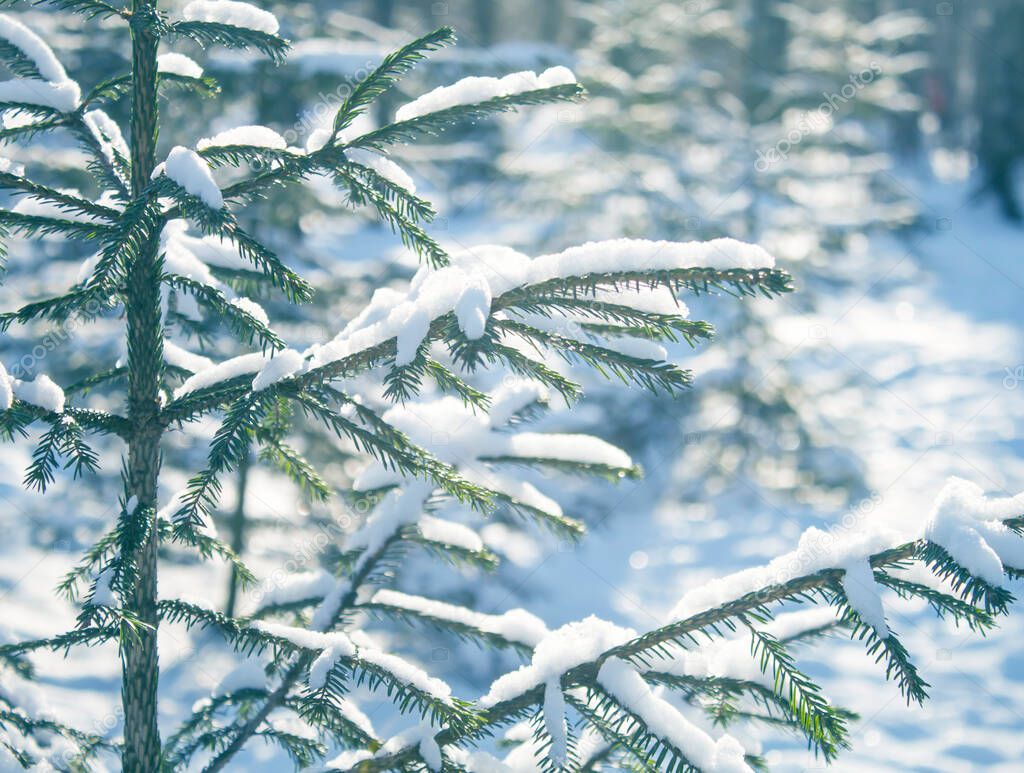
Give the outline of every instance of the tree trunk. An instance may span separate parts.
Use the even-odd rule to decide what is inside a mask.
[[[131,423],[127,468],[129,492],[137,499],[137,517],[150,519],[148,536],[137,552],[138,581],[125,604],[145,626],[124,638],[121,651],[125,746],[122,759],[124,773],[152,773],[161,769],[161,744],[157,722],[158,655],[157,650],[157,535],[155,524],[160,455],[159,387],[163,365],[163,335],[160,300],[159,233],[152,233],[145,247],[127,271],[126,302],[129,383],[128,388],[128,416]],[[155,164],[155,148],[158,130],[158,107],[156,92],[158,38],[154,31],[156,0],[133,0],[132,35],[132,94],[131,117],[132,195],[137,197],[148,184]]]
[[[239,557],[244,550],[246,521],[245,506],[245,498],[251,461],[248,453],[240,460],[237,483],[237,500],[231,523],[231,547]],[[238,569],[232,563],[225,612],[226,616],[233,617],[235,613],[239,583]]]

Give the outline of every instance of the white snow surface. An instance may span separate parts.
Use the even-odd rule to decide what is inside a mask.
[[[67,80],[67,75],[63,67],[50,48],[38,35],[12,16],[8,14],[0,14],[0,37],[18,49],[33,62],[41,77],[47,81],[59,83]]]
[[[400,107],[396,113],[396,121],[404,121],[457,106],[483,102],[496,98],[576,83],[575,75],[568,68],[560,66],[547,69],[539,75],[532,71],[515,72],[500,78],[484,76],[469,76],[450,85],[437,88]]]
[[[848,562],[843,568],[844,572],[840,581],[845,595],[852,608],[858,613],[864,623],[872,627],[880,638],[885,639],[889,636],[881,595],[882,589],[875,580],[872,568],[866,557]]]
[[[19,199],[13,209],[17,213],[26,215],[53,218],[79,222],[100,222],[99,219],[80,212],[70,212],[64,209],[54,202],[42,199],[32,195],[28,195]],[[80,198],[84,198],[79,190],[71,188],[67,189],[58,189],[60,193]]]
[[[730,239],[717,239],[706,242],[673,242],[632,239],[618,239],[589,243],[533,259],[505,247],[483,246],[452,255],[452,265],[437,270],[424,266],[418,271],[405,294],[387,287],[376,291],[367,306],[332,341],[311,347],[313,368],[349,357],[393,338],[397,339],[398,351],[396,364],[409,364],[426,335],[431,321],[457,309],[467,287],[485,288],[493,299],[512,289],[556,279],[582,276],[593,273],[626,272],[681,269],[704,267],[716,269],[756,269],[773,267],[774,259],[759,246]],[[625,306],[638,294],[623,291],[617,295]],[[470,304],[465,317],[468,323],[472,308],[481,309],[483,304]]]
[[[197,197],[213,210],[223,208],[223,198],[221,192],[214,179],[207,163],[195,152],[183,146],[176,146],[170,152],[166,160],[158,169],[164,173],[188,192]]]
[[[269,318],[264,308],[258,303],[249,298],[243,297],[232,298],[230,304],[244,312],[255,319],[266,327],[269,327]]]
[[[116,157],[114,150],[125,160],[130,159],[130,151],[119,126],[105,111],[98,109],[94,109],[86,112],[83,117],[84,122],[97,141],[104,155],[109,163],[114,164]]]
[[[811,526],[803,533],[795,550],[779,556],[766,565],[748,569],[710,581],[686,593],[669,614],[669,620],[682,620],[770,585],[785,583],[795,578],[817,572],[824,569],[843,568],[880,551],[901,543],[901,537],[895,532],[879,526],[875,529],[859,531],[848,534],[827,532]]]
[[[539,503],[544,511],[561,513],[560,508],[525,481],[509,479],[477,463],[488,458],[507,457],[517,459],[546,459],[627,469],[633,467],[633,461],[624,451],[594,436],[572,433],[500,432],[496,430],[516,411],[545,394],[534,385],[524,387],[502,388],[493,392],[494,404],[498,406],[498,415],[493,417],[480,411],[475,412],[456,397],[448,396],[390,408],[382,416],[383,420],[406,434],[413,442],[429,451],[443,461],[465,468],[461,470],[465,477],[528,502]],[[367,490],[402,481],[400,476],[379,462],[374,462],[358,476],[353,485],[357,490]]]
[[[374,593],[371,603],[418,612],[428,616],[469,626],[484,632],[498,635],[506,639],[535,647],[549,632],[542,620],[523,609],[514,609],[502,614],[486,614],[464,607],[388,589],[380,589]]]
[[[360,148],[353,148],[345,151],[345,155],[353,162],[370,168],[389,181],[411,194],[416,194],[416,186],[414,180],[404,169],[391,159],[378,153]]]
[[[690,762],[702,771],[729,773],[748,772],[752,770],[745,762],[743,747],[731,736],[725,734],[716,741],[688,719],[674,706],[664,699],[647,684],[639,673],[626,661],[613,657],[604,662],[598,674],[598,681],[622,706],[644,721],[650,731],[680,750]]]
[[[25,170],[23,165],[19,164],[8,158],[4,157],[0,157],[0,172],[10,174],[17,176],[24,176]]]
[[[185,20],[215,23],[250,29],[272,35],[279,31],[279,22],[273,14],[248,3],[231,0],[193,0],[182,10],[182,15]]]
[[[487,694],[480,698],[480,704],[487,708],[516,697],[539,685],[558,678],[574,667],[593,660],[605,651],[635,638],[637,634],[635,630],[618,626],[610,622],[590,615],[585,619],[567,624],[550,633],[537,644],[530,664],[522,666],[517,670],[503,675],[492,684]]]
[[[80,88],[76,82],[68,80],[57,83],[53,83],[36,79],[14,79],[0,82],[0,101],[49,107],[62,112],[71,112],[78,106],[81,96]]]
[[[551,743],[548,753],[549,759],[559,767],[565,767],[568,755],[568,735],[566,717],[567,706],[559,678],[553,678],[545,683],[543,706],[543,717],[546,730],[551,739]]]
[[[286,349],[274,353],[271,358],[265,363],[252,382],[252,391],[261,391],[301,371],[305,364],[303,356],[300,352],[292,349]]]
[[[62,413],[65,405],[65,396],[63,390],[45,374],[39,374],[31,381],[26,381],[14,379],[12,383],[14,396],[23,401],[55,413]]]
[[[204,72],[202,67],[192,59],[186,55],[174,52],[169,52],[158,55],[157,60],[158,72],[196,79],[201,78]]]
[[[940,493],[924,528],[923,536],[940,545],[962,566],[991,585],[998,586],[1005,584],[1003,564],[1015,568],[1024,567],[1024,541],[1000,522],[1024,514],[1024,493],[1011,497],[989,498],[978,484],[959,478],[951,478]]]
[[[12,380],[3,364],[0,362],[0,410],[6,410],[10,408],[13,402],[14,397]]]
[[[169,364],[196,373],[213,367],[213,362],[208,358],[190,351],[169,340],[165,340],[163,347],[164,360]]]
[[[224,361],[196,373],[176,389],[173,394],[174,399],[178,399],[185,395],[214,385],[227,380],[251,373],[258,373],[264,366],[268,360],[268,356],[260,352],[256,352],[238,356]]]
[[[443,764],[442,752],[434,737],[438,731],[428,722],[424,721],[391,737],[374,756],[384,757],[409,747],[415,746],[428,769],[432,771],[441,771]]]
[[[463,524],[443,518],[430,515],[424,515],[417,522],[417,527],[420,533],[425,539],[460,547],[466,550],[475,552],[483,550],[483,542],[479,535],[471,528]]]
[[[214,147],[237,146],[251,146],[283,150],[287,147],[287,143],[281,135],[269,127],[258,125],[247,125],[232,128],[218,133],[212,137],[200,139],[196,146],[199,151]]]
[[[490,313],[492,298],[490,292],[490,288],[485,285],[470,285],[464,289],[456,304],[454,310],[459,327],[468,340],[477,340],[483,336]]]

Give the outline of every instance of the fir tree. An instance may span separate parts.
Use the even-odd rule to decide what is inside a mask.
[[[845,746],[848,712],[829,703],[819,686],[799,669],[791,645],[841,626],[858,638],[910,701],[923,701],[928,686],[886,620],[881,591],[926,601],[940,614],[985,632],[1013,601],[1002,580],[1024,566],[1024,496],[994,501],[966,482],[952,481],[916,530],[846,534],[807,531],[796,550],[769,565],[689,591],[664,624],[639,633],[592,617],[552,631],[523,609],[494,615],[389,588],[404,552],[420,548],[454,564],[487,567],[494,563],[472,525],[498,509],[575,540],[584,529],[557,504],[508,470],[524,467],[618,479],[640,473],[626,453],[592,436],[529,432],[523,427],[559,399],[575,402],[581,387],[547,364],[556,356],[640,389],[675,394],[689,386],[692,374],[653,354],[652,341],[686,340],[707,331],[675,301],[679,294],[779,295],[791,290],[789,276],[758,246],[726,239],[703,242],[602,241],[532,258],[499,246],[452,254],[428,233],[433,208],[409,189],[407,176],[386,155],[391,148],[464,122],[532,105],[579,99],[583,89],[566,68],[455,83],[400,106],[393,120],[363,133],[353,123],[424,56],[455,41],[447,27],[428,33],[389,55],[348,93],[329,126],[299,149],[265,126],[246,126],[195,142],[174,137],[166,155],[158,149],[161,92],[171,88],[212,91],[195,64],[157,51],[180,40],[257,52],[277,61],[288,53],[275,16],[242,2],[190,2],[179,16],[145,0],[126,8],[92,0],[44,0],[41,4],[118,24],[131,51],[131,73],[112,73],[84,94],[41,39],[8,15],[0,16],[0,55],[15,77],[0,86],[8,142],[64,131],[88,154],[96,189],[86,194],[55,190],[6,163],[0,183],[34,202],[30,209],[0,210],[0,224],[12,238],[56,234],[88,244],[96,253],[83,277],[60,295],[37,299],[0,316],[3,326],[125,316],[126,365],[95,371],[87,394],[63,390],[47,377],[13,378],[0,368],[0,425],[9,439],[40,431],[26,483],[45,490],[64,467],[73,477],[97,471],[96,439],[119,445],[124,458],[116,521],[69,574],[64,590],[82,603],[77,627],[49,638],[0,646],[2,664],[30,677],[25,655],[115,641],[121,653],[124,741],[116,747],[124,770],[228,769],[256,738],[279,744],[301,768],[339,751],[329,770],[647,769],[746,771],[762,764],[722,727],[753,721],[797,731],[829,761]],[[270,454],[306,490],[328,494],[322,475],[287,442],[300,426],[316,426],[373,461],[345,495],[369,517],[340,543],[327,572],[298,574],[272,588],[253,616],[228,616],[187,599],[157,594],[161,547],[229,561],[242,581],[252,575],[210,526],[225,477],[246,465],[254,449]],[[244,262],[247,275],[296,305],[311,300],[314,288],[284,259],[239,224],[239,210],[315,175],[327,177],[357,205],[368,207],[420,257],[423,266],[404,289],[382,288],[338,334],[302,352],[290,348],[255,303],[216,277],[200,255]],[[158,627],[176,625],[214,630],[239,652],[271,654],[261,678],[212,695],[165,737],[157,725]],[[369,635],[375,618],[400,628],[420,623],[523,656],[529,663],[498,678],[480,700],[470,701]],[[5,698],[0,719],[11,760],[28,768],[44,757],[57,768],[82,768],[108,747],[103,740],[20,710]],[[204,464],[170,503],[159,502],[162,444],[211,414],[220,418]],[[195,320],[223,325],[251,352],[210,365],[170,340],[170,333],[196,333]],[[376,692],[411,726],[401,733],[379,734],[351,698],[363,687]],[[520,719],[531,729],[504,763],[477,747]],[[101,106],[128,101],[128,140]],[[54,758],[34,740],[57,735],[75,747]],[[798,603],[825,608],[773,617],[779,605]],[[931,570],[932,585],[909,573],[914,563]],[[504,381],[498,389],[475,386],[488,376]]]

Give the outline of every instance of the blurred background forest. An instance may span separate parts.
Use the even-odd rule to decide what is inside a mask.
[[[713,321],[719,341],[710,350],[681,343],[673,354],[696,371],[695,388],[676,401],[591,384],[580,411],[560,415],[558,429],[589,430],[628,449],[647,471],[643,480],[561,490],[595,533],[579,548],[498,517],[482,531],[486,544],[503,559],[500,590],[477,602],[485,610],[528,604],[552,626],[593,612],[629,623],[656,620],[686,588],[785,551],[809,524],[846,528],[864,518],[919,515],[948,475],[960,474],[999,494],[1020,490],[1024,332],[1020,160],[1024,150],[1024,4],[1010,0],[675,0],[415,0],[266,2],[296,44],[284,66],[230,51],[191,52],[224,89],[217,103],[184,94],[164,105],[163,149],[242,124],[267,124],[299,147],[330,117],[349,87],[387,52],[431,28],[452,24],[462,42],[420,66],[384,104],[389,111],[422,91],[465,77],[569,65],[589,91],[588,101],[500,117],[394,153],[439,214],[429,232],[451,247],[501,242],[533,256],[591,239],[627,236],[680,240],[731,236],[763,244],[796,279],[798,293],[773,303],[700,304],[696,317]],[[893,685],[879,686],[860,647],[816,665],[833,698],[862,714],[836,770],[1011,770],[1024,755],[1024,662],[1019,615],[991,641],[957,631],[906,604],[894,623],[936,686],[925,710],[907,710]],[[293,347],[308,345],[356,314],[375,289],[411,275],[418,263],[395,235],[315,179],[298,194],[271,198],[248,209],[249,228],[326,288],[310,309],[297,310],[268,296],[263,303]],[[12,638],[42,635],[73,615],[49,594],[69,556],[96,536],[110,519],[117,479],[60,480],[64,507],[20,487],[28,444],[0,460],[0,494],[4,501],[1,617]],[[329,559],[319,536],[359,520],[359,506],[342,497],[325,506],[292,488],[268,459],[251,459],[224,495],[218,527],[262,577]],[[120,322],[113,318],[106,329],[13,328],[0,342],[3,359],[70,385],[95,366],[72,343],[79,333],[109,350],[109,368],[117,363]],[[72,76],[88,87],[126,68],[109,27],[31,9],[21,14],[58,51]],[[85,258],[77,244],[53,239],[43,247],[12,244],[4,308],[66,284]],[[114,658],[52,660],[51,685],[67,717],[110,717],[117,703]],[[197,633],[169,643],[164,683],[195,671],[163,710],[174,716],[223,677],[231,656]],[[496,656],[425,631],[418,652],[465,694],[479,694]],[[10,145],[4,154],[48,176],[46,183],[87,190],[72,152],[55,136],[30,148]],[[230,610],[257,604],[225,574],[212,577],[183,557],[171,581]],[[305,451],[327,469],[330,487],[345,492],[359,471],[350,453],[311,433]],[[204,453],[214,422],[192,428],[166,451],[166,464],[180,484]],[[401,567],[401,585],[443,598],[452,574],[415,557]],[[200,329],[183,301],[174,310],[213,361],[238,353],[216,329]],[[786,771],[822,767],[797,740],[768,749],[767,759]],[[245,284],[236,267],[204,254],[220,282]],[[275,769],[272,749],[254,749],[246,765]]]

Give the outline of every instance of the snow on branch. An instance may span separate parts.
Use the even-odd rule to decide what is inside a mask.
[[[221,132],[209,138],[200,139],[195,147],[201,151],[211,148],[229,146],[250,146],[283,150],[288,146],[282,136],[272,129],[258,125],[246,125],[232,128]]]
[[[167,52],[157,57],[158,72],[187,78],[198,79],[203,76],[204,69],[191,58],[183,54],[172,52]]]
[[[656,280],[658,273],[700,268],[725,271],[771,269],[775,265],[772,257],[760,247],[730,239],[718,239],[707,242],[674,242],[621,239],[586,244],[559,253],[541,256],[533,260],[508,248],[479,247],[452,258],[453,265],[438,269],[421,268],[404,295],[391,290],[376,292],[367,308],[331,341],[313,348],[313,369],[350,357],[393,338],[398,341],[398,364],[408,364],[420,343],[426,338],[431,322],[459,308],[468,293],[475,298],[469,308],[483,310],[483,300],[488,297],[498,300],[502,295],[573,278],[610,276],[604,284],[615,286],[615,274],[645,274]],[[472,314],[463,306],[462,321],[466,326]],[[629,305],[630,295],[622,292],[621,303]]]
[[[668,742],[679,751],[686,762],[698,769],[710,773],[749,773],[753,770],[745,761],[743,748],[736,739],[729,735],[723,735],[716,741],[695,725],[670,703],[659,696],[631,664],[613,656],[604,661],[598,673],[597,681],[622,707],[642,721],[647,731]]]
[[[188,193],[196,197],[213,210],[220,210],[224,204],[223,196],[212,175],[209,166],[203,158],[193,151],[183,146],[176,146],[169,153],[166,161],[157,166],[153,173],[154,179],[164,174],[180,186]]]
[[[183,8],[182,15],[185,20],[214,23],[249,29],[275,36],[279,30],[279,22],[273,14],[248,3],[231,0],[193,0]]]
[[[458,106],[488,101],[497,98],[577,83],[575,76],[567,67],[559,66],[547,69],[539,75],[531,71],[514,72],[501,78],[474,76],[464,78],[451,85],[439,87],[400,107],[396,113],[396,120],[402,122]]]
[[[18,78],[0,83],[0,103],[22,104],[45,106],[64,113],[72,112],[79,104],[81,92],[77,83],[69,78],[49,46],[37,35],[15,18],[7,14],[0,14],[0,38],[4,42],[0,49],[0,58]]]

